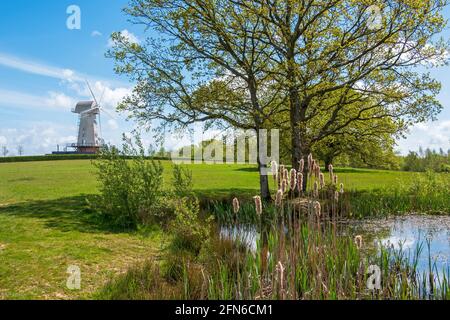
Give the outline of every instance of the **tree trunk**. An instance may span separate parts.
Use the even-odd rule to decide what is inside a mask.
[[[292,148],[291,146],[292,153],[291,154],[292,163],[292,167],[299,171],[300,163],[301,159],[303,159],[305,163],[303,174],[303,190],[306,190],[307,185],[308,181],[307,162],[308,156],[310,152],[310,147],[307,141],[306,130],[306,124],[304,120],[306,115],[306,106],[301,104],[297,90],[294,88],[292,88],[290,94],[290,106],[291,104],[290,113],[291,139]]]
[[[267,165],[265,164],[258,163],[259,173],[260,186],[261,198],[266,201],[270,201],[272,200],[270,190],[269,188],[269,184],[267,172]]]
[[[261,198],[266,201],[270,201],[272,200],[270,191],[269,187],[267,159],[267,150],[261,150],[261,143],[260,145],[261,139],[259,129],[256,130],[257,140],[257,159],[259,176],[260,184],[260,188]]]
[[[329,172],[329,167],[332,163],[333,165],[333,160],[334,160],[332,156],[326,156],[324,160],[325,162],[325,172]]]

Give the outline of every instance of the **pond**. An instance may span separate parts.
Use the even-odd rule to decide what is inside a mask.
[[[354,223],[355,230],[359,230],[363,229],[362,234],[368,235],[372,235],[372,245],[379,246],[390,247],[397,251],[402,250],[412,261],[417,248],[421,248],[417,258],[417,267],[419,272],[424,272],[429,270],[429,263],[433,264],[438,274],[450,267],[450,216],[407,215],[409,216],[392,217],[385,219],[373,219]]]
[[[434,265],[434,273],[441,277],[444,272],[448,272],[450,264],[450,216],[407,215],[380,219],[370,219],[354,221],[355,220],[341,222],[341,233],[353,235],[362,234],[366,246],[370,248],[376,249],[380,246],[393,249],[399,252],[401,250],[410,261],[412,263],[414,256],[417,252],[417,271],[421,273],[426,273],[429,269],[430,256],[432,265]],[[238,240],[247,246],[251,251],[256,251],[259,238],[259,233],[255,227],[222,227],[220,233],[221,237],[234,240]],[[417,251],[420,246],[421,250]]]

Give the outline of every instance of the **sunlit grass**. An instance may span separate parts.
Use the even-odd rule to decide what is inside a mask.
[[[97,187],[95,172],[90,160],[70,160],[66,161],[33,162],[23,163],[0,163],[0,205],[31,200],[42,200],[96,193]],[[211,197],[229,196],[235,194],[240,195],[244,194],[251,195],[255,194],[259,188],[258,174],[254,166],[246,165],[229,165],[196,164],[188,166],[193,174],[194,189],[199,194]],[[348,169],[335,169],[339,177],[339,181],[344,183],[347,190],[368,190],[381,189],[395,185],[410,185],[415,174],[407,172],[376,170]],[[165,179],[168,184],[171,178],[171,161],[162,161],[165,171]],[[450,174],[442,174],[446,179],[450,181]]]

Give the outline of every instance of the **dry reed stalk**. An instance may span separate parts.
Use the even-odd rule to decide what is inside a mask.
[[[236,198],[234,198],[232,202],[233,206],[233,211],[235,215],[237,215],[240,209],[240,204],[238,199]]]

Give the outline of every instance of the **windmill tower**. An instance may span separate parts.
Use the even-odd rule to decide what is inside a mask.
[[[86,82],[94,101],[84,101],[78,102],[76,106],[72,111],[74,113],[79,115],[78,130],[78,137],[76,145],[73,145],[77,153],[85,153],[90,154],[98,152],[103,143],[103,139],[101,137],[101,113],[102,109],[95,96],[87,80]]]
[[[97,117],[100,116],[100,108],[95,101],[82,101],[77,103],[76,107],[71,111],[74,113],[79,115],[79,120],[78,137],[76,147],[78,153],[97,153],[102,144],[101,139],[99,133],[99,128],[97,120]]]

